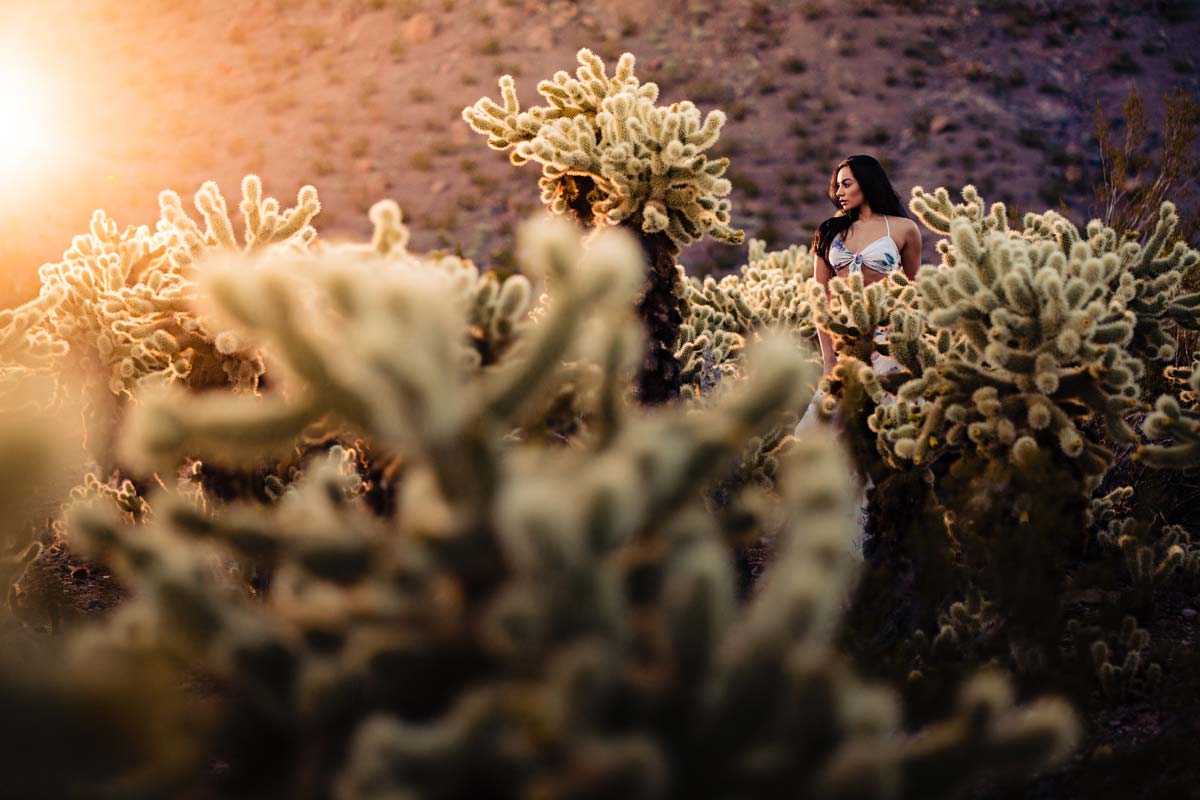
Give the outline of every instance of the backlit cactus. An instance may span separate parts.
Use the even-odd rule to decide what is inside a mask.
[[[305,249],[316,236],[310,222],[320,208],[313,187],[302,188],[295,208],[281,212],[275,198],[263,198],[260,179],[250,174],[243,181],[244,244],[237,242],[224,199],[215,183],[206,182],[194,197],[205,224],[202,228],[184,212],[178,195],[168,190],[159,194],[160,217],[153,230],[145,226],[119,229],[116,222],[99,210],[93,215],[89,233],[76,237],[60,261],[41,266],[42,296],[58,298],[41,324],[54,340],[67,344],[72,358],[90,370],[98,369],[102,385],[115,395],[129,394],[143,379],[182,383],[195,387],[226,385],[252,390],[263,370],[262,357],[227,331],[217,330],[194,313],[194,262],[211,250],[256,251],[271,246]]]
[[[45,374],[53,370],[57,361],[69,350],[66,343],[52,336],[42,325],[46,317],[62,298],[62,294],[56,291],[50,291],[13,309],[0,309],[0,387],[14,390],[21,385],[17,379],[39,373]]]
[[[652,405],[676,399],[681,393],[681,367],[675,351],[684,309],[676,256],[681,248],[707,235],[729,243],[741,243],[744,233],[730,227],[730,183],[724,176],[729,159],[709,160],[706,153],[717,141],[726,116],[719,110],[703,116],[690,100],[657,107],[658,85],[641,82],[634,74],[634,55],[622,54],[613,76],[608,75],[602,59],[582,48],[575,77],[561,70],[537,87],[549,104],[521,111],[512,76],[500,78],[502,106],[485,97],[463,110],[462,118],[496,150],[509,150],[512,164],[542,163],[541,198],[554,214],[568,214],[584,227],[595,229],[618,225],[636,233],[646,256],[646,280],[637,307],[647,331],[646,354],[637,380],[640,401]]]
[[[748,262],[735,274],[725,276],[718,280],[710,276],[702,280],[691,278],[686,281],[686,311],[676,348],[676,355],[682,366],[681,380],[686,398],[695,398],[708,394],[724,379],[740,374],[739,359],[747,341],[751,341],[764,330],[779,329],[793,333],[797,339],[815,348],[816,332],[811,304],[804,285],[812,273],[812,259],[807,247],[794,245],[784,250],[767,253],[763,241],[750,240]]]
[[[1178,388],[1178,395],[1163,395],[1158,398],[1155,407],[1146,417],[1142,427],[1147,437],[1155,441],[1140,446],[1135,456],[1152,466],[1193,471],[1200,467],[1200,360],[1190,368],[1168,367],[1164,373]]]
[[[931,197],[914,189],[913,210],[927,221],[947,222],[952,239],[938,243],[944,259],[943,269],[924,269],[918,277],[920,308],[932,330],[951,334],[950,346],[935,368],[899,388],[899,404],[877,409],[871,421],[882,447],[891,457],[917,462],[930,460],[948,448],[975,451],[1028,467],[1039,450],[1046,449],[1076,462],[1084,475],[1097,476],[1107,467],[1110,455],[1101,443],[1085,435],[1079,426],[1093,417],[1104,421],[1108,436],[1117,441],[1134,441],[1135,435],[1124,419],[1138,407],[1143,363],[1127,349],[1133,338],[1138,315],[1129,307],[1135,297],[1128,263],[1137,253],[1128,249],[1121,255],[1080,239],[1074,228],[1059,215],[1027,216],[1026,236],[1008,229],[1002,204],[983,216],[981,202],[968,186],[966,207],[947,208],[947,198],[930,211]]]
[[[1119,559],[1136,601],[1149,606],[1153,604],[1156,593],[1176,579],[1194,581],[1200,577],[1200,547],[1182,526],[1162,524],[1160,519],[1148,524],[1130,517],[1121,520],[1109,522],[1106,528],[1098,534],[1097,539],[1104,550]]]
[[[577,54],[580,65],[574,77],[562,70],[536,87],[549,104],[521,111],[511,75],[499,79],[503,106],[485,97],[463,111],[463,119],[477,132],[487,136],[492,149],[511,150],[510,159],[516,166],[532,160],[543,165],[542,200],[556,214],[573,213],[582,225],[615,224],[634,219],[645,234],[665,232],[677,247],[686,246],[707,234],[732,243],[742,242],[742,233],[729,227],[729,181],[722,177],[728,165],[728,159],[709,160],[704,153],[716,143],[726,116],[717,110],[704,117],[692,102],[685,101],[667,106],[655,106],[660,91],[654,82],[643,83],[634,75],[635,57],[627,52],[619,59],[614,76],[608,76],[603,60],[585,48]]]
[[[585,358],[613,383],[632,371],[630,300],[639,282],[640,251],[631,241],[601,236],[582,250],[573,232],[550,228],[533,237],[531,271],[553,278],[548,308],[535,325],[523,326],[506,358],[482,369],[473,352],[468,314],[446,272],[411,270],[394,281],[362,254],[334,253],[298,264],[279,254],[243,270],[213,268],[200,288],[254,340],[271,349],[288,377],[263,397],[189,395],[137,408],[125,448],[165,472],[196,451],[251,457],[245,441],[269,444],[313,423],[350,428],[401,459],[395,514],[373,515],[355,492],[342,455],[316,461],[274,504],[200,508],[188,499],[159,494],[150,521],[139,526],[98,508],[76,507],[70,524],[72,540],[111,561],[136,592],[103,626],[75,644],[77,653],[162,653],[236,690],[230,724],[241,730],[285,733],[245,737],[221,753],[243,785],[330,793],[347,800],[409,795],[474,798],[482,786],[505,787],[506,796],[685,798],[709,795],[848,797],[946,797],[984,770],[1026,768],[1063,755],[1078,735],[1072,712],[1057,700],[1017,709],[1005,680],[983,675],[969,682],[952,717],[912,738],[901,736],[898,703],[889,691],[861,682],[832,646],[855,566],[849,469],[829,433],[818,431],[800,443],[777,433],[782,418],[805,400],[814,370],[787,340],[768,340],[749,350],[744,379],[723,388],[702,408],[635,409],[609,390],[595,392],[583,427],[568,447],[521,441],[518,426],[527,412],[578,374],[565,366]],[[756,446],[773,448],[775,497],[755,489],[756,525],[774,535],[774,556],[752,600],[739,606],[728,543],[746,521],[709,512],[704,491]],[[249,598],[213,567],[215,553],[259,559],[274,575],[264,598]]]
[[[1135,358],[1153,360],[1169,359],[1175,354],[1175,339],[1169,334],[1176,324],[1193,330],[1200,326],[1200,294],[1180,294],[1184,273],[1200,265],[1200,253],[1174,237],[1180,221],[1175,204],[1163,202],[1154,229],[1145,242],[1126,239],[1099,220],[1090,221],[1083,232],[1059,213],[1025,214],[1022,231],[1010,229],[1005,205],[994,202],[985,213],[983,200],[972,185],[963,189],[963,203],[955,204],[943,187],[931,194],[915,186],[910,208],[926,226],[949,239],[937,244],[945,266],[954,267],[962,253],[952,249],[960,246],[953,231],[956,220],[968,222],[981,244],[992,232],[1010,238],[1055,242],[1067,258],[1075,258],[1075,245],[1083,241],[1088,247],[1085,257],[1104,261],[1100,277],[1105,287],[1104,297],[1118,296],[1123,306],[1134,313],[1134,334],[1128,346]]]

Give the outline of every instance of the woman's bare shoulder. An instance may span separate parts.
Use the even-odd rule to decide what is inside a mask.
[[[897,219],[893,226],[893,230],[896,235],[894,238],[908,241],[910,240],[915,242],[921,240],[921,234],[920,229],[915,221],[906,217]]]

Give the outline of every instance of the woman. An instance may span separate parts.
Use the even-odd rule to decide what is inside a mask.
[[[814,277],[828,291],[827,283],[833,277],[860,273],[865,286],[901,269],[910,280],[914,278],[920,265],[922,242],[918,226],[905,215],[900,199],[879,162],[869,155],[854,155],[839,163],[830,180],[829,197],[838,212],[820,225],[813,241]],[[869,478],[859,497],[855,514],[858,532],[854,546],[861,556],[867,513],[866,492],[870,485]],[[838,361],[828,333],[817,328],[825,374],[829,375]],[[871,363],[877,373],[886,374],[900,369],[899,364],[889,357],[874,352]],[[816,422],[815,410],[819,400],[816,395],[796,428],[797,436],[803,428]],[[876,341],[886,341],[886,331],[875,331]]]
[[[830,180],[829,197],[838,212],[820,225],[813,241],[814,277],[824,287],[832,277],[861,274],[865,286],[901,269],[909,279],[914,279],[920,264],[922,244],[919,227],[905,215],[900,199],[879,162],[869,155],[853,155],[839,163]],[[837,361],[829,335],[819,328],[818,333],[825,374],[830,374]],[[880,375],[900,368],[893,360],[876,353],[871,362]],[[884,341],[887,333],[878,331],[875,336]]]

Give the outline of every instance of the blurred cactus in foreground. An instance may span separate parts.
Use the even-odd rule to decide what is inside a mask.
[[[4,593],[1,604],[6,610],[11,602],[11,588],[29,563],[37,557],[42,545],[35,540],[36,525],[54,517],[57,505],[78,477],[82,456],[77,418],[62,407],[51,410],[47,401],[54,393],[53,382],[44,375],[22,375],[0,371],[0,592]]]
[[[27,795],[88,781],[84,794],[161,793],[197,781],[258,796],[615,797],[779,796],[944,797],[984,772],[1026,770],[1067,753],[1077,735],[1074,714],[1058,700],[1018,709],[1004,679],[984,674],[968,682],[950,719],[906,735],[892,693],[860,681],[832,645],[856,566],[849,469],[831,437],[818,430],[801,443],[786,436],[777,452],[777,492],[739,488],[741,519],[710,512],[706,489],[733,467],[752,441],[805,401],[815,371],[791,341],[770,338],[749,349],[743,378],[722,387],[702,409],[638,409],[626,400],[639,337],[630,306],[640,278],[640,249],[614,231],[580,244],[576,232],[553,226],[533,231],[523,248],[529,273],[553,287],[535,324],[518,325],[501,360],[481,360],[461,271],[389,260],[377,247],[345,247],[314,256],[213,254],[198,288],[211,313],[277,362],[279,375],[261,396],[224,390],[199,394],[147,386],[121,437],[131,464],[166,476],[193,457],[247,465],[314,427],[355,434],[397,461],[394,513],[372,513],[346,451],[315,459],[271,504],[220,505],[165,491],[149,497],[150,514],[114,508],[108,491],[84,491],[65,522],[72,545],[111,564],[133,593],[108,618],[69,637],[67,666],[125,664],[143,691],[117,695],[132,713],[123,725],[101,707],[109,747],[135,741],[150,707],[160,730],[97,771],[16,776]],[[582,375],[579,364],[591,364],[590,390],[578,395],[579,427],[565,448],[524,434],[537,410]],[[751,601],[738,602],[728,541],[749,524],[773,536],[774,557]],[[227,568],[235,556],[262,564],[273,576],[257,598]],[[206,684],[203,717],[176,715],[187,697],[160,692],[185,680]],[[77,703],[52,720],[67,741],[92,718]],[[99,686],[118,679],[105,667],[93,673]],[[219,776],[196,773],[214,760],[224,765]]]
[[[61,292],[48,291],[14,309],[0,309],[0,382],[0,402],[7,407],[20,405],[21,401],[5,396],[10,392],[24,391],[21,379],[35,375],[47,375],[52,373],[58,360],[69,350],[67,344],[51,335],[42,325],[46,317],[62,298]]]

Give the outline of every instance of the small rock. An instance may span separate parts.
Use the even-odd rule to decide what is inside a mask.
[[[424,43],[429,41],[436,35],[437,29],[436,21],[432,15],[426,12],[418,12],[403,23],[401,30],[401,38],[406,44],[413,45]]]
[[[931,133],[937,134],[947,129],[951,123],[951,119],[945,115],[937,115],[932,118],[929,129]]]
[[[447,187],[447,183],[443,180],[438,180],[431,184],[429,189],[432,194],[441,194]]]
[[[1197,617],[1197,610],[1189,607],[1190,608],[1184,608],[1181,613],[1185,618],[1190,619]]]

